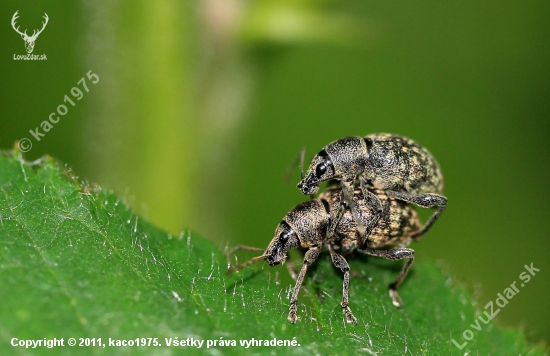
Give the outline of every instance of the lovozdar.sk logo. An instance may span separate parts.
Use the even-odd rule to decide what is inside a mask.
[[[18,9],[14,14],[11,21],[12,26],[15,31],[21,36],[25,43],[25,48],[27,52],[27,55],[14,55],[14,60],[20,60],[18,59],[29,60],[43,60],[47,59],[45,54],[41,55],[33,55],[32,53],[35,45],[35,41],[45,28],[48,23],[49,19],[48,14],[44,13],[44,21],[40,30],[33,30],[33,34],[29,36],[26,29],[22,32],[19,30],[19,26],[16,25],[16,20],[19,18]]]

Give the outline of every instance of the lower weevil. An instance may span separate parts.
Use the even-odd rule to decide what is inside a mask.
[[[261,259],[266,260],[271,267],[284,262],[290,249],[301,247],[308,248],[291,297],[288,319],[291,323],[297,322],[297,310],[298,294],[303,282],[307,269],[319,256],[322,249],[327,248],[335,266],[344,273],[342,307],[347,322],[356,324],[357,320],[348,305],[348,295],[350,275],[350,268],[345,258],[336,251],[348,254],[356,250],[361,253],[393,260],[408,259],[395,281],[388,286],[393,305],[399,307],[403,304],[397,290],[411,267],[414,257],[414,250],[405,247],[409,244],[412,235],[420,229],[421,225],[415,210],[409,205],[388,195],[382,190],[368,190],[377,198],[381,205],[381,211],[372,208],[373,202],[364,197],[361,189],[356,189],[352,198],[358,209],[357,217],[367,227],[374,218],[377,222],[365,240],[361,242],[356,220],[349,209],[345,209],[333,236],[328,237],[327,233],[334,212],[347,203],[341,201],[342,194],[340,187],[331,187],[321,194],[318,198],[301,203],[288,212],[276,229],[274,237],[262,255],[254,257],[249,261],[231,268],[229,272],[244,268]],[[232,252],[239,249],[262,250],[245,246],[237,246]],[[394,247],[390,249],[379,250],[379,248]]]

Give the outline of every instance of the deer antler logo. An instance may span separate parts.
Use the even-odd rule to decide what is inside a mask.
[[[33,30],[33,35],[29,37],[26,33],[27,29],[23,33],[19,31],[19,27],[16,28],[16,21],[18,17],[18,9],[14,15],[13,14],[12,20],[11,22],[12,26],[17,33],[21,35],[22,38],[25,42],[25,46],[27,53],[31,54],[34,48],[35,42],[39,34],[43,31],[47,24],[49,19],[47,14],[45,13],[44,17],[45,21],[43,24],[42,28],[38,32],[37,30]]]

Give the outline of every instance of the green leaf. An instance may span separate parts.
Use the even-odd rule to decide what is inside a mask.
[[[516,354],[543,355],[542,349],[530,350],[522,334],[516,331],[499,329],[492,321],[477,331],[469,325],[476,322],[476,309],[468,292],[433,264],[419,258],[401,289],[405,307],[398,309],[391,305],[386,285],[397,276],[401,264],[374,259],[350,258],[351,272],[350,305],[359,322],[357,326],[345,324],[340,306],[342,283],[341,272],[333,267],[326,254],[307,272],[307,292],[300,293],[299,320],[295,326],[286,321],[289,297],[293,286],[285,267],[269,268],[263,261],[255,266],[231,275],[226,274],[228,263],[216,246],[190,232],[183,232],[178,236],[171,236],[135,215],[117,196],[96,186],[80,183],[71,171],[47,157],[37,162],[25,162],[17,150],[0,154],[0,355],[131,354],[255,354],[260,353],[410,355],[507,355]],[[20,340],[48,340],[62,337],[66,346],[29,348],[10,346]],[[300,346],[240,346],[240,341],[259,340],[294,340]],[[109,338],[116,340],[137,340],[141,344],[143,338],[156,338],[160,346],[109,346]],[[68,346],[69,338],[75,338],[78,345],[81,338],[100,338],[105,346]],[[191,339],[204,341],[201,349],[190,346],[166,346],[168,340]],[[463,344],[462,332],[472,330],[473,337],[460,351],[452,341]],[[234,341],[237,346],[220,346],[220,342]]]

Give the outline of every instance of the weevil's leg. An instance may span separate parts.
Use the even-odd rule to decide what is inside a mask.
[[[291,297],[289,311],[288,319],[292,324],[296,323],[297,317],[297,305],[298,295],[299,291],[304,279],[308,266],[312,264],[318,257],[320,252],[320,247],[311,247],[305,254],[302,268],[297,278],[295,286]]]
[[[357,324],[357,320],[348,305],[348,295],[349,289],[350,269],[348,264],[344,257],[334,252],[333,248],[329,244],[329,251],[331,255],[332,260],[335,266],[340,269],[344,272],[343,289],[343,296],[341,306],[346,317],[346,321],[349,323]]]
[[[445,209],[447,204],[447,198],[443,196],[437,194],[431,193],[422,194],[418,195],[411,195],[407,193],[401,192],[392,191],[388,191],[387,194],[397,199],[412,203],[424,208],[438,207],[438,208],[422,228],[415,232],[411,236],[415,241],[419,241],[422,235],[426,233],[431,227]]]
[[[342,191],[344,194],[344,200],[349,207],[357,226],[357,229],[360,235],[361,236],[365,236],[366,228],[361,220],[361,216],[359,212],[359,209],[355,203],[354,204],[353,198],[355,187],[354,188],[355,183],[355,179],[351,181],[342,181],[343,186],[342,187]]]
[[[367,249],[358,249],[359,252],[369,255],[374,256],[385,258],[391,260],[400,260],[406,258],[410,259],[404,265],[395,281],[389,284],[389,293],[392,300],[393,305],[397,307],[402,307],[403,303],[397,291],[407,274],[414,260],[414,250],[407,248],[399,248],[387,250],[377,250],[371,249],[365,248]]]
[[[342,218],[347,204],[343,198],[341,193],[338,199],[340,199],[338,203],[333,204],[333,206],[338,206],[336,210],[331,212],[331,216],[329,228],[327,230],[327,234],[326,238],[329,239],[333,236],[334,236],[336,228],[338,224]]]
[[[334,234],[337,226],[344,214],[346,207],[349,207],[355,220],[357,224],[357,228],[361,236],[364,234],[365,229],[363,224],[360,219],[360,216],[355,205],[353,201],[354,185],[354,181],[341,180],[341,183],[343,199],[340,200],[340,203],[338,208],[331,218],[331,223],[327,232],[327,239],[331,238]]]
[[[294,280],[296,281],[298,277],[298,273],[296,273],[296,271],[294,267],[294,263],[290,260],[287,260],[285,264],[289,272],[289,273],[293,279]],[[307,286],[302,285],[301,288],[303,290],[308,294],[309,294],[309,290],[305,287]]]
[[[285,264],[289,272],[289,273],[294,280],[296,280],[298,276],[294,267],[294,263],[290,260],[287,260]]]
[[[370,191],[368,189],[368,184],[366,180],[362,177],[360,177],[360,186],[364,196],[366,203],[369,208],[373,210],[373,218],[369,220],[369,221],[363,232],[360,236],[359,246],[362,246],[366,241],[368,237],[378,222],[382,213],[382,206],[380,201],[378,197]]]

